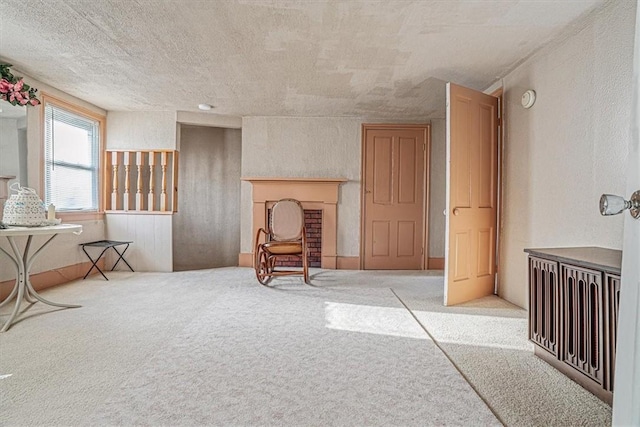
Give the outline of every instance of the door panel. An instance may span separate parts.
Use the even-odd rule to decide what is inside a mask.
[[[455,249],[453,252],[457,258],[454,261],[454,280],[458,281],[468,279],[470,275],[469,249],[470,235],[470,229],[465,232],[463,231],[456,233],[454,243]]]
[[[497,125],[498,103],[497,98],[453,84],[447,84],[447,184],[445,286],[445,305],[453,305],[494,293],[495,274],[495,249],[497,210],[497,144],[498,140]]]
[[[424,209],[426,141],[426,128],[414,128],[391,127],[383,128],[365,129],[364,148],[364,227],[363,241],[365,269],[421,269],[423,265],[424,224],[425,220]]]
[[[478,256],[478,269],[477,274],[479,277],[491,274],[491,258],[490,254],[492,253],[492,241],[491,237],[493,234],[493,228],[483,229],[478,231],[478,248],[477,252]]]
[[[372,166],[373,170],[373,185],[374,203],[379,204],[384,204],[391,203],[392,199],[392,181],[387,178],[391,175],[392,165],[392,139],[387,137],[374,137],[373,142],[374,150]]]
[[[416,196],[417,180],[422,177],[416,177],[416,163],[415,159],[416,155],[416,145],[417,141],[413,139],[401,138],[399,140],[399,169],[398,173],[399,177],[398,181],[399,189],[398,203],[415,204]]]
[[[398,221],[398,250],[397,257],[404,257],[408,256],[411,257],[415,255],[415,239],[415,230],[416,226],[415,222],[411,221]]]
[[[373,243],[372,255],[376,257],[389,257],[390,239],[390,221],[373,221],[372,231]]]

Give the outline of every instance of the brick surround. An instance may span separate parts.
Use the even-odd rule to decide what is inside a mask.
[[[309,266],[320,268],[322,259],[322,210],[318,209],[318,210],[304,209],[305,221],[306,235],[308,254],[309,252]],[[276,262],[276,266],[293,267],[302,267],[302,262],[298,257],[292,256],[280,256]],[[267,211],[270,219],[271,208]]]

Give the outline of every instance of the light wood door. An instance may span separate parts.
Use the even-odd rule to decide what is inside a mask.
[[[496,266],[497,182],[498,101],[495,97],[449,83],[447,87],[447,189],[446,216],[445,305],[457,304],[494,293]]]
[[[368,128],[364,127],[364,238],[364,269],[422,269],[425,219],[425,171],[428,127],[396,128]]]

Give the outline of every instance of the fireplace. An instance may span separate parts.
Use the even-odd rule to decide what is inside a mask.
[[[317,250],[320,254],[320,268],[335,269],[337,265],[337,204],[340,184],[346,181],[346,179],[324,178],[243,178],[243,180],[251,182],[253,207],[252,212],[252,235],[255,236],[259,228],[266,228],[269,210],[274,203],[283,198],[292,198],[300,201],[307,217],[307,211],[316,213],[309,213],[308,226],[319,223],[320,229],[315,225],[311,228],[319,237],[320,241],[309,242],[309,247]],[[240,266],[251,266],[253,261],[253,254],[240,254]]]

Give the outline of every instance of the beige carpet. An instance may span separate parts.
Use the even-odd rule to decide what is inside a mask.
[[[499,421],[424,331],[425,326],[506,425],[604,425],[610,423],[610,409],[532,355],[522,328],[524,312],[497,299],[482,301],[483,305],[450,309],[441,307],[442,278],[422,272],[313,271],[313,286],[303,285],[297,277],[274,281],[275,289],[265,289],[256,283],[251,269],[232,268],[175,273],[112,273],[110,282],[95,277],[42,292],[50,300],[82,304],[83,308],[60,310],[36,303],[9,332],[0,335],[0,425],[498,425]]]
[[[442,290],[438,287],[429,287],[414,284],[393,289],[419,321],[451,359],[501,420],[510,426],[611,426],[611,408],[579,385],[561,374],[533,354],[533,345],[527,340],[527,312],[495,296],[487,297],[471,302],[452,307],[442,307]]]

